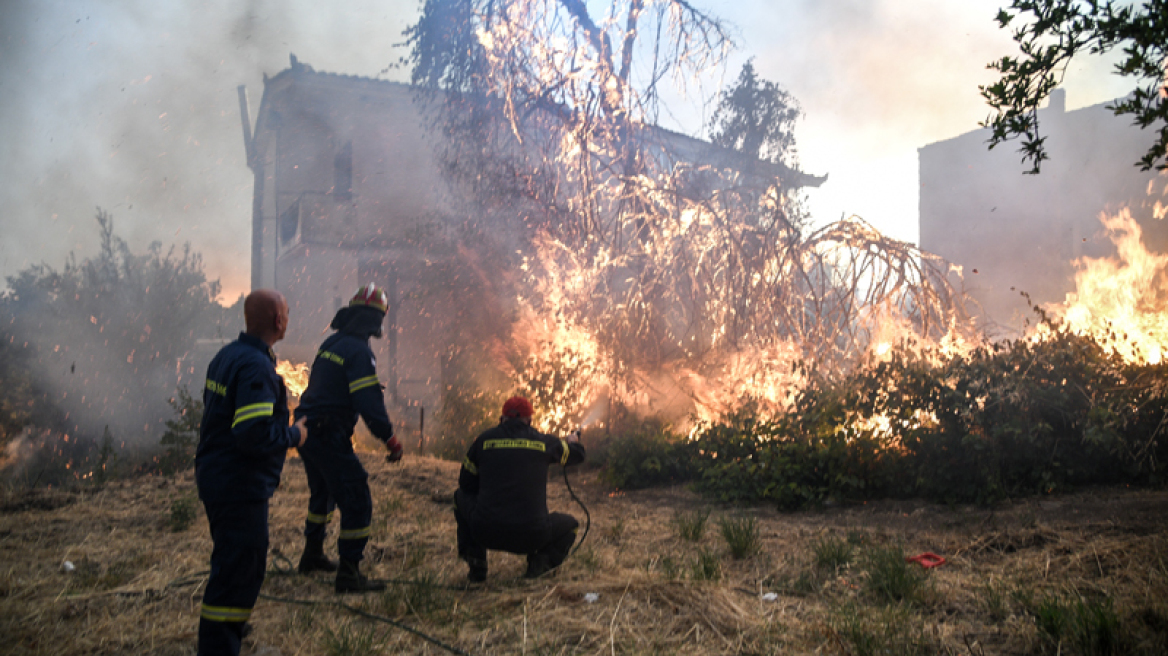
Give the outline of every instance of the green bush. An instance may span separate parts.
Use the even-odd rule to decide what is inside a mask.
[[[850,564],[853,558],[853,545],[846,540],[834,535],[827,535],[813,542],[814,560],[816,567],[821,570],[825,570],[834,573]]]
[[[906,562],[903,550],[898,547],[883,547],[875,546],[865,551],[863,558],[863,566],[868,575],[865,584],[866,590],[874,596],[888,602],[905,602],[916,603],[923,600],[923,594],[928,575],[917,565]]]
[[[618,439],[613,439],[608,443],[606,460],[601,473],[602,480],[615,487],[623,489],[635,489],[688,481],[696,475],[695,463],[690,456],[692,447],[672,434],[664,423],[650,419],[630,427],[629,431]]]
[[[185,496],[176,499],[171,503],[168,521],[168,526],[172,532],[182,532],[186,530],[193,524],[197,517],[197,500],[192,496]]]
[[[720,519],[719,524],[720,532],[728,547],[731,555],[735,559],[744,559],[758,554],[761,550],[761,542],[757,520],[752,517],[733,517]]]
[[[680,539],[691,542],[699,542],[703,538],[710,511],[707,507],[687,512],[676,512],[672,520]]]
[[[713,581],[720,580],[722,575],[720,559],[714,551],[701,548],[699,548],[695,560],[691,566],[691,578],[694,580],[704,580]]]

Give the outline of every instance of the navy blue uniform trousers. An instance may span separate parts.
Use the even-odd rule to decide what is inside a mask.
[[[268,499],[254,501],[211,503],[204,502],[214,546],[211,557],[211,571],[203,598],[198,640],[198,656],[236,656],[240,651],[244,624],[248,619],[258,597],[265,576],[268,545]]]
[[[340,531],[337,544],[339,557],[350,562],[360,562],[371,531],[372,502],[367,473],[352,448],[350,434],[326,422],[309,422],[309,431],[312,436],[299,450],[310,485],[309,513],[318,515],[330,513],[333,505],[341,510]],[[306,525],[306,537],[316,528],[309,521]],[[323,536],[324,524],[319,524],[319,535]]]
[[[457,489],[455,496],[456,533],[459,557],[473,565],[487,567],[487,549],[504,551],[520,555],[526,555],[529,563],[538,558],[543,558],[549,567],[557,567],[567,558],[575,541],[579,522],[571,515],[555,512],[522,526],[501,526],[475,520],[475,513],[478,502],[478,497]]]

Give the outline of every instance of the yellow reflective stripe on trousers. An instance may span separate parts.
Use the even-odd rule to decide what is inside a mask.
[[[362,528],[341,530],[337,539],[344,540],[354,540],[370,537],[371,529],[370,525]]]
[[[494,439],[483,442],[483,449],[495,449],[508,448],[533,450],[541,452],[546,452],[546,445],[541,441],[536,440],[514,439]]]
[[[349,391],[352,393],[364,388],[376,385],[379,383],[376,375],[364,377],[353,381],[349,384]]]
[[[477,466],[467,458],[464,458],[463,467],[473,475],[477,475]]]
[[[331,521],[333,514],[334,513],[330,512],[324,515],[311,513],[307,514],[307,521],[311,523],[326,524]]]
[[[565,440],[561,439],[560,441],[562,446],[562,455],[560,463],[562,466],[566,466],[570,453],[568,444]]]
[[[269,417],[273,415],[274,403],[258,403],[241,407],[235,412],[232,428],[243,422],[260,417]]]
[[[245,622],[249,619],[252,612],[252,608],[221,607],[211,606],[204,603],[202,606],[201,617],[210,621],[225,622]]]

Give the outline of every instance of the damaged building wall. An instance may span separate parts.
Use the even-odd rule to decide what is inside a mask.
[[[281,345],[281,354],[294,361],[311,362],[336,310],[364,283],[374,282],[389,290],[391,301],[385,338],[372,341],[380,378],[387,384],[386,397],[399,411],[410,406],[435,407],[441,399],[440,356],[443,345],[441,316],[452,314],[444,298],[427,296],[430,268],[447,256],[430,247],[444,230],[440,177],[424,137],[423,123],[407,86],[391,82],[319,73],[293,59],[292,67],[266,80],[252,143],[252,167],[256,174],[256,198],[253,233],[260,246],[253,248],[253,287],[275,287],[288,298],[291,315],[287,338]]]
[[[1116,251],[1103,231],[1098,217],[1128,208],[1144,230],[1144,243],[1149,250],[1168,252],[1168,226],[1157,216],[1166,202],[1164,184],[1154,172],[1142,172],[1134,164],[1146,149],[1148,135],[1101,105],[1065,112],[1065,90],[1055,90],[1048,107],[1039,111],[1039,123],[1050,158],[1042,164],[1041,174],[1028,176],[1012,143],[988,151],[989,129],[982,129],[920,148],[920,247],[963,267],[964,287],[982,307],[981,320],[991,335],[1016,334],[1033,315],[1021,293],[1025,291],[1036,304],[1062,301],[1073,288],[1075,258],[1112,256]]]

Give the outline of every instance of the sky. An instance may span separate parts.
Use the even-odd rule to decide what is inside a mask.
[[[401,33],[421,11],[418,0],[354,0],[329,4],[306,0],[55,0],[5,0],[0,8],[0,276],[10,276],[41,261],[59,269],[71,252],[81,259],[97,253],[96,207],[113,214],[115,230],[138,253],[153,241],[179,246],[188,241],[203,257],[208,277],[222,281],[224,301],[231,301],[249,285],[252,176],[245,161],[237,86],[247,85],[253,122],[265,76],[288,68],[290,52],[319,71],[402,80],[406,73],[395,65],[405,53]],[[977,89],[995,78],[985,64],[1015,50],[1012,40],[993,20],[1004,0],[744,0],[727,3],[692,1],[734,25],[737,47],[722,77],[702,84],[707,98],[735,79],[743,63],[752,58],[759,77],[778,83],[798,100],[805,114],[795,130],[802,169],[829,179],[806,196],[815,225],[857,214],[893,238],[917,242],[918,148],[974,130],[990,114]],[[1072,65],[1065,82],[1068,110],[1108,101],[1127,92],[1107,60],[1085,59]],[[667,127],[698,135],[708,114],[698,93],[672,99],[661,119]]]

